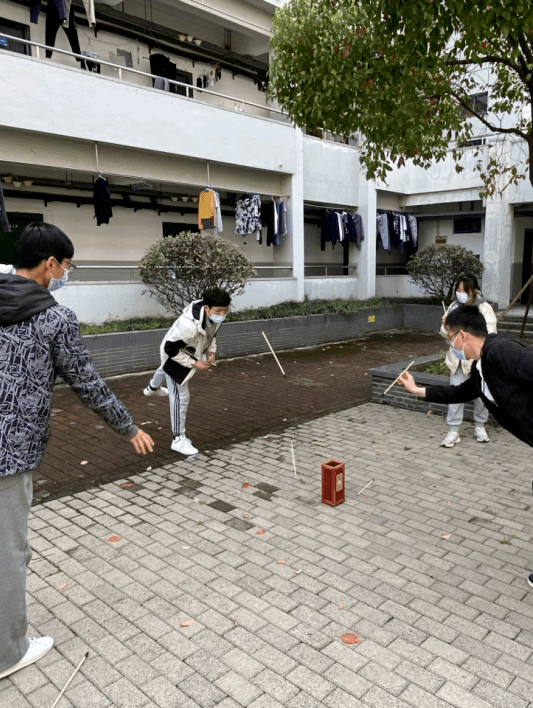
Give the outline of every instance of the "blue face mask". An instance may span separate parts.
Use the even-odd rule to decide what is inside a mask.
[[[464,342],[463,345],[463,349],[461,350],[457,350],[454,346],[452,342],[451,344],[451,349],[452,351],[459,360],[466,360],[466,357],[464,351]],[[459,333],[457,333],[456,336],[457,337]]]
[[[212,322],[216,324],[220,324],[224,321],[226,316],[224,315],[210,314],[209,317]]]
[[[54,291],[59,289],[67,283],[68,279],[68,272],[69,271],[65,270],[62,277],[59,279],[52,277],[47,287],[48,291]]]
[[[457,291],[456,294],[456,298],[459,304],[466,304],[470,298],[469,294],[465,292],[461,292]]]

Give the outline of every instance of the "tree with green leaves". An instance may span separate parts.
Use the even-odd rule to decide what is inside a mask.
[[[232,295],[242,292],[247,281],[255,274],[253,263],[243,255],[235,245],[223,238],[209,234],[186,231],[174,236],[164,237],[152,244],[140,262],[140,271],[143,282],[147,285],[147,292],[170,313],[178,316],[190,302],[201,299],[203,293],[206,289],[216,287],[222,288]]]
[[[478,257],[471,251],[459,245],[431,245],[411,257],[407,265],[407,270],[412,282],[428,294],[448,304],[455,298],[454,291],[458,276],[462,274],[468,274],[481,275],[483,267]]]
[[[363,137],[361,159],[369,178],[386,179],[388,171],[409,161],[424,168],[444,159],[452,146],[456,170],[461,173],[462,146],[488,135],[489,151],[478,148],[476,165],[485,186],[480,196],[488,196],[527,176],[533,181],[528,165],[533,141],[531,110],[533,98],[533,4],[524,0],[293,0],[275,12],[273,25],[270,93],[300,126],[323,129],[344,137],[359,131]],[[518,161],[509,160],[509,140],[520,154]],[[488,108],[484,94],[489,96]]]

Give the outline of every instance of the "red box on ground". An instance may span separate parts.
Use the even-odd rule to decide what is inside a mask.
[[[322,503],[335,506],[345,501],[345,466],[343,461],[331,460],[322,464]]]

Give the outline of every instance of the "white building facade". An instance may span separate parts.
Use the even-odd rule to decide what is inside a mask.
[[[81,321],[90,323],[163,313],[157,303],[144,293],[136,265],[155,239],[187,228],[197,230],[197,195],[208,184],[221,195],[223,234],[254,262],[257,273],[234,303],[238,309],[268,305],[287,300],[419,295],[405,273],[406,253],[382,249],[376,241],[377,209],[413,214],[418,217],[419,248],[437,242],[462,243],[479,255],[485,267],[483,286],[486,297],[502,308],[520,287],[524,273],[530,274],[533,236],[533,192],[525,182],[484,203],[477,197],[481,183],[475,172],[455,173],[451,160],[425,172],[409,166],[393,173],[386,186],[366,180],[360,166],[357,144],[342,144],[329,136],[313,137],[298,129],[265,96],[272,16],[282,0],[133,0],[98,2],[72,0],[80,56],[72,55],[72,39],[60,25],[52,57],[45,57],[53,27],[54,0],[43,1],[37,24],[30,20],[30,4],[24,0],[0,0],[0,173],[11,233],[0,232],[0,260],[8,260],[14,240],[26,222],[41,220],[56,224],[70,236],[75,246],[76,276],[56,297],[76,311]],[[234,203],[244,193],[258,193],[264,205],[276,197],[286,201],[289,231],[276,248],[235,233]],[[362,218],[366,236],[359,251],[354,243],[321,249],[320,226],[324,209],[356,210]],[[93,184],[101,173],[110,183],[113,215],[108,224],[97,226],[92,202]],[[155,62],[167,62],[174,72],[164,91],[154,87]],[[90,19],[93,5],[96,25]]]

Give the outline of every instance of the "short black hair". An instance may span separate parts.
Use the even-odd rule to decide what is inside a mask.
[[[479,284],[477,278],[474,274],[466,274],[462,273],[457,277],[456,284],[456,290],[461,282],[465,291],[470,294],[480,290]]]
[[[52,256],[61,264],[64,259],[73,257],[74,247],[68,236],[56,226],[43,222],[34,222],[26,225],[15,243],[13,265],[17,268],[32,269],[36,267],[43,261]]]
[[[488,332],[485,318],[477,306],[470,305],[469,307],[465,305],[454,309],[448,314],[445,321],[445,325],[453,331],[457,331],[462,330],[475,336],[482,337],[486,336]]]
[[[202,296],[203,304],[208,306],[209,308],[216,307],[228,307],[231,302],[231,298],[228,292],[220,288],[216,287],[214,288],[209,288],[205,290]]]

